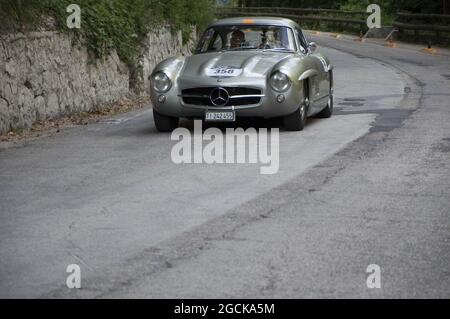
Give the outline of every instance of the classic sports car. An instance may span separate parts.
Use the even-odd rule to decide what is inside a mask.
[[[286,130],[298,131],[304,128],[307,118],[314,115],[323,118],[331,117],[333,110],[333,67],[326,56],[316,52],[316,43],[308,43],[299,25],[289,19],[260,17],[230,18],[217,21],[208,27],[201,38],[194,54],[188,57],[173,57],[159,63],[151,74],[151,96],[153,104],[154,120],[158,131],[171,131],[178,126],[179,118],[201,118],[207,121],[235,121],[237,117],[258,117],[269,118],[282,117]]]

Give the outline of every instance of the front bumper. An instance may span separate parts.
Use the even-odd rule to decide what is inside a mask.
[[[215,83],[216,87],[225,87],[227,86],[260,88],[262,96],[259,103],[250,105],[209,106],[203,105],[195,105],[185,103],[181,94],[182,90],[179,85],[175,85],[165,94],[160,94],[152,92],[151,97],[154,108],[160,113],[167,116],[190,118],[204,118],[206,110],[234,110],[237,117],[248,117],[271,118],[280,117],[292,114],[296,111],[301,103],[303,94],[298,86],[292,85],[290,89],[284,93],[278,93],[271,89],[266,82],[250,81],[247,78],[247,82],[234,82],[224,81],[220,83]],[[191,84],[183,84],[183,89],[202,86]],[[276,100],[280,94],[284,95],[284,100],[280,102]],[[161,95],[165,96],[163,104],[158,100]],[[203,86],[211,87],[211,84]]]

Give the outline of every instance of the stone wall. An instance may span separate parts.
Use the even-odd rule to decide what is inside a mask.
[[[118,57],[115,53],[102,60],[92,61],[86,49],[82,47],[74,46],[69,35],[51,31],[20,34],[0,35],[0,134],[13,130],[30,127],[34,122],[77,112],[94,110],[95,108],[106,107],[132,94],[130,90],[130,72],[128,68]],[[189,46],[182,46],[180,33],[174,35],[165,27],[149,35],[143,45],[141,61],[143,71],[137,87],[141,89],[141,94],[148,92],[148,76],[156,63],[170,56],[182,53],[189,54]]]
[[[150,87],[149,78],[155,66],[161,61],[168,57],[179,55],[189,55],[193,51],[196,40],[196,31],[194,28],[191,36],[191,40],[185,45],[182,44],[182,35],[180,31],[175,34],[171,33],[169,28],[165,27],[155,32],[148,34],[143,44],[139,63],[142,71],[140,74],[140,78],[135,88],[137,93],[149,94]]]

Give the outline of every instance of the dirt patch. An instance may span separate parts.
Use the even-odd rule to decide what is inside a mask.
[[[102,107],[90,112],[82,112],[38,122],[34,123],[32,127],[28,129],[24,129],[13,131],[0,135],[0,148],[8,147],[23,140],[47,136],[58,133],[65,128],[96,123],[116,115],[126,113],[143,107],[149,104],[150,100],[148,96],[141,97],[127,98],[119,102],[108,107]]]

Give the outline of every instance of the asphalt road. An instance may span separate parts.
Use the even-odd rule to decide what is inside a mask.
[[[259,175],[260,164],[211,165],[201,164],[176,165],[172,162],[170,134],[156,133],[149,107],[97,124],[67,129],[56,135],[27,142],[22,146],[0,150],[0,297],[112,297],[179,298],[212,297],[291,298],[322,297],[329,298],[450,297],[450,57],[424,54],[413,47],[393,49],[374,44],[321,36],[314,38],[335,65],[336,115],[329,120],[312,119],[302,133],[280,131],[280,171],[274,175]],[[82,268],[82,289],[67,289],[66,284],[66,266],[75,263]],[[382,289],[368,289],[366,285],[366,266],[377,263],[382,269]],[[192,122],[184,121],[182,125],[192,130]],[[264,126],[269,123],[249,123]]]

